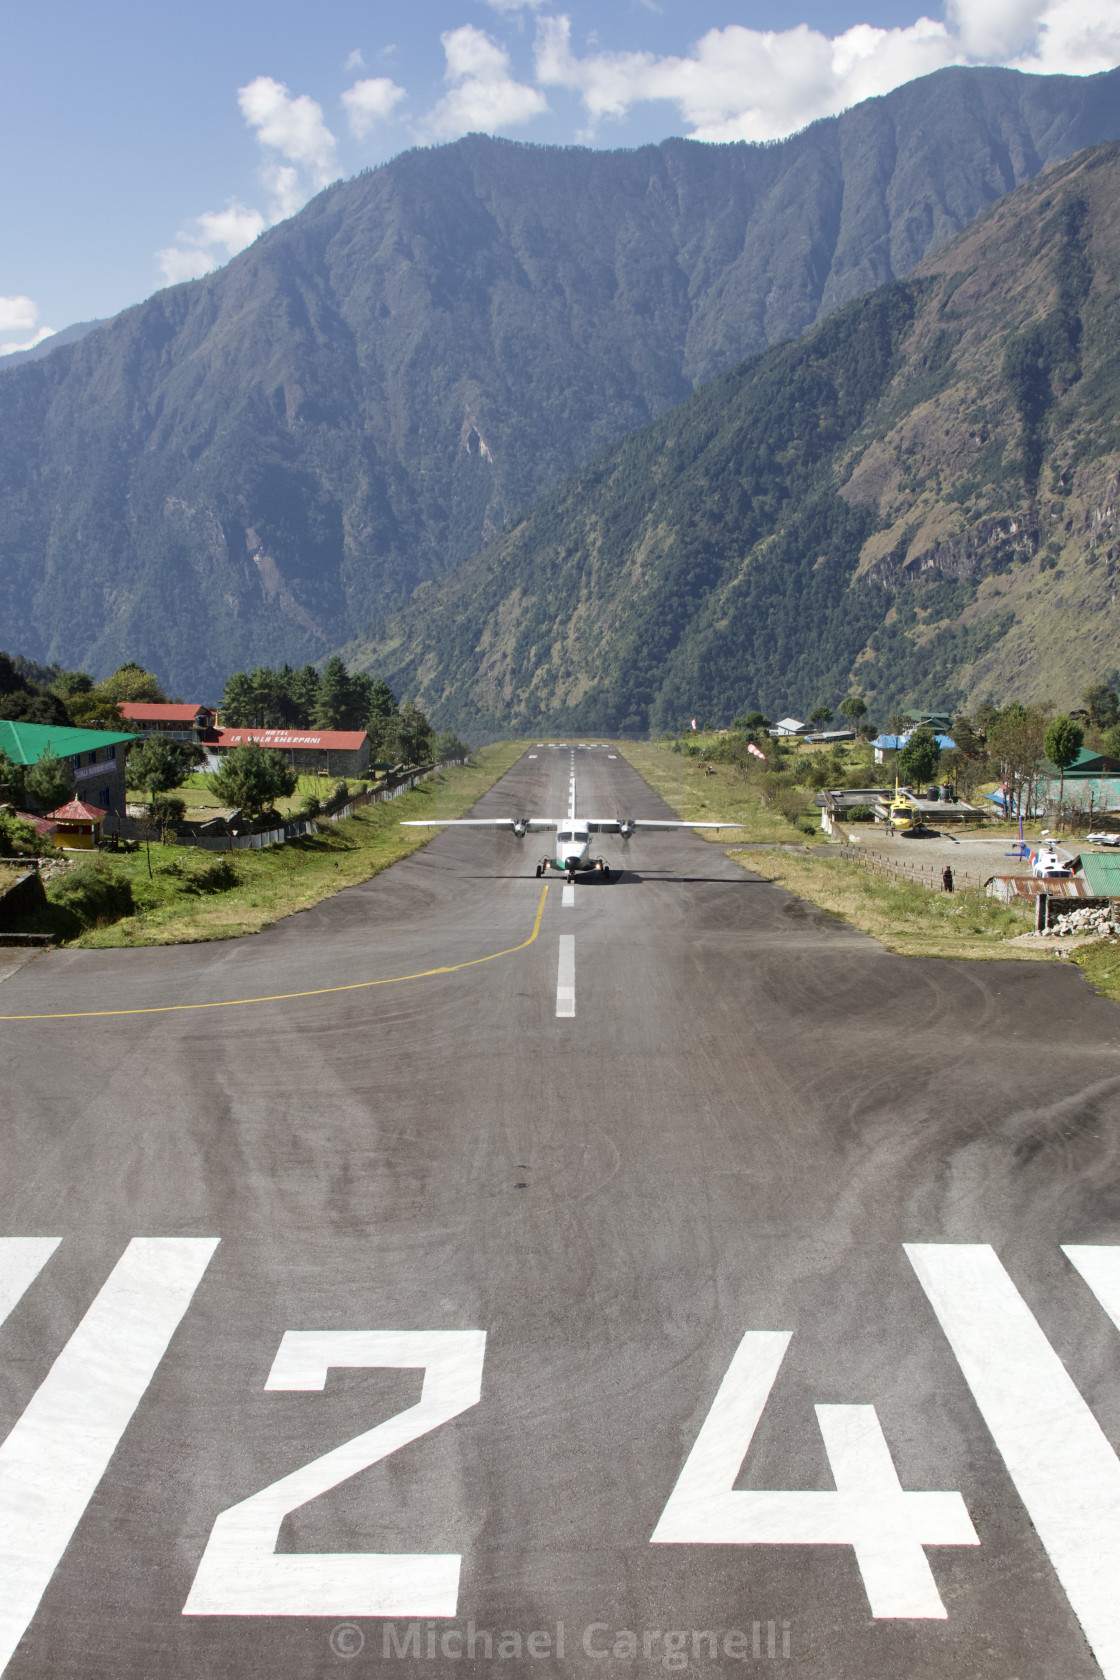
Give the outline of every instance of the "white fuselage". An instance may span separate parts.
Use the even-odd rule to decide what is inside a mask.
[[[590,869],[593,865],[590,859],[590,834],[585,822],[582,826],[577,818],[571,818],[557,831],[555,855],[549,862],[549,868],[569,873]]]

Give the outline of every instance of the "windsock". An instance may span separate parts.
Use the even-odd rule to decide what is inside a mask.
[[[747,746],[748,752],[756,757],[765,761],[767,756],[753,743],[749,742]]]
[[[691,727],[693,731],[697,731],[698,727],[697,719],[694,717],[691,721]]]

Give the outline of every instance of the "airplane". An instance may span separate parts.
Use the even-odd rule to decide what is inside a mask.
[[[550,870],[566,875],[569,882],[574,882],[577,874],[594,874],[609,883],[611,871],[604,857],[591,857],[591,835],[616,832],[626,842],[636,833],[697,829],[740,828],[738,823],[670,821],[625,817],[610,819],[569,816],[561,818],[517,817],[407,821],[400,825],[424,827],[473,826],[510,831],[520,839],[530,832],[556,831],[555,853],[540,858],[535,871],[537,879]]]

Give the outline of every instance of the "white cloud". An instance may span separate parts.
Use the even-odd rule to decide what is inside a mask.
[[[484,0],[485,4],[498,13],[505,15],[517,14],[526,10],[535,11],[543,4],[545,0]]]
[[[260,76],[238,90],[239,105],[246,121],[265,150],[277,152],[284,161],[281,165],[270,162],[262,173],[266,185],[273,196],[273,220],[290,215],[315,191],[327,185],[337,173],[336,139],[324,122],[321,106],[307,95],[293,96],[287,87],[270,77]]]
[[[405,90],[386,77],[377,77],[358,81],[341,95],[352,135],[359,140],[366,138],[376,124],[391,120],[396,105],[405,97]]]
[[[355,48],[350,53],[345,62],[344,69],[349,72],[365,68],[365,63],[361,48]]]
[[[495,132],[522,124],[548,111],[546,96],[538,89],[514,80],[508,51],[483,31],[468,24],[440,35],[446,58],[445,78],[450,91],[439,101],[420,127],[422,138],[445,141],[473,131]]]
[[[200,277],[231,258],[251,243],[265,228],[263,214],[232,200],[224,211],[206,213],[194,219],[192,225],[179,231],[176,238],[183,243],[157,251],[156,256],[168,285]]]
[[[0,356],[32,348],[44,339],[52,335],[56,329],[48,326],[38,326],[40,310],[32,299],[24,295],[0,296]]]
[[[1016,61],[1016,67],[1029,72],[1085,75],[1107,70],[1120,63],[1120,9],[1115,0],[1054,0],[1041,12],[1037,36],[1030,49]]]
[[[1120,62],[1120,7],[1115,0],[949,0],[946,23],[923,16],[907,27],[881,28],[861,23],[832,38],[802,23],[785,30],[758,31],[737,24],[708,31],[684,57],[637,51],[573,53],[569,20],[564,16],[541,19],[536,38],[537,83],[577,91],[590,120],[589,139],[603,119],[622,119],[637,102],[660,100],[675,105],[691,137],[710,141],[775,139],[949,64],[998,63],[1032,71],[1086,74]]]

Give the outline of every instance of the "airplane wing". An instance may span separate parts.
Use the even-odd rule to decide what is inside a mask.
[[[668,831],[680,829],[715,829],[738,828],[744,825],[732,822],[694,822],[673,820],[644,819],[624,817],[613,819],[580,819],[581,823],[586,822],[590,831],[600,833],[619,833],[624,839],[638,831]]]
[[[520,835],[530,832],[555,830],[572,819],[557,819],[537,817],[504,817],[480,819],[440,819],[403,821],[400,826],[442,827],[449,826],[479,826],[510,830]]]

